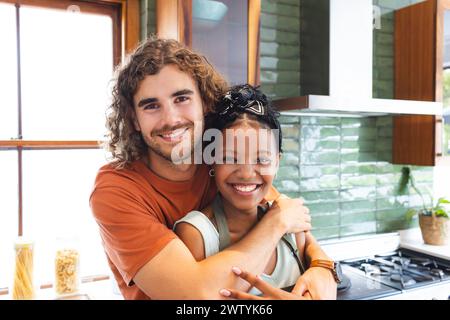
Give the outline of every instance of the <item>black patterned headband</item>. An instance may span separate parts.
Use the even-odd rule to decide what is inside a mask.
[[[220,99],[214,107],[214,111],[208,113],[205,118],[205,129],[210,129],[212,128],[222,130],[235,121],[242,113],[247,113],[255,116],[256,120],[267,125],[270,129],[274,129],[278,130],[279,142],[279,150],[281,153],[282,134],[280,124],[278,120],[279,114],[265,95],[259,89],[248,84],[234,86]]]
[[[247,112],[258,116],[262,116],[267,115],[267,109],[260,101],[256,100],[252,100],[248,101],[244,104],[241,103],[241,96],[233,99],[231,92],[230,91],[225,94],[223,100],[228,102],[223,110],[218,113],[222,116],[225,116],[232,113],[237,112]]]

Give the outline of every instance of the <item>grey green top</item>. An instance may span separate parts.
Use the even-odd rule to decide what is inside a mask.
[[[214,199],[212,206],[216,223],[217,223],[217,229],[208,217],[199,211],[192,211],[175,223],[173,227],[174,230],[177,224],[183,222],[191,224],[201,233],[203,240],[205,252],[205,258],[215,254],[229,246],[230,242],[230,237],[228,227],[226,220],[220,195]],[[261,278],[270,284],[275,287],[282,288],[288,287],[294,285],[300,275],[300,269],[289,248],[283,241],[280,241],[276,248],[276,265],[274,270],[271,275],[261,274]],[[289,234],[285,236],[295,249],[297,249],[294,234]],[[248,292],[255,295],[260,295],[261,293],[258,289],[253,288]]]

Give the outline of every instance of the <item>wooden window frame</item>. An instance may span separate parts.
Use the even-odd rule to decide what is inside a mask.
[[[138,0],[34,0],[0,0],[0,3],[8,3],[18,6],[23,5],[66,10],[69,5],[75,5],[79,6],[82,12],[103,14],[111,17],[113,22],[113,60],[114,66],[124,60],[125,55],[132,51],[139,42],[140,32],[140,12]],[[86,140],[23,140],[21,136],[21,108],[19,99],[18,113],[19,117],[19,124],[18,137],[7,140],[0,140],[0,150],[16,150],[18,153],[18,236],[23,235],[22,190],[22,151],[36,149],[43,150],[66,149],[97,149],[101,148],[102,141]],[[18,69],[19,77],[19,91],[20,89],[20,72]]]

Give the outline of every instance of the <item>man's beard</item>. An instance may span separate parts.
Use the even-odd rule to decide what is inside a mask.
[[[174,131],[180,128],[187,128],[187,132],[190,136],[190,150],[182,154],[182,156],[177,160],[183,160],[193,156],[196,144],[198,144],[202,142],[200,138],[199,141],[195,142],[194,131],[194,123],[187,123],[189,124],[184,124],[173,127],[164,127],[161,129],[156,131],[151,134],[152,139],[148,139],[145,135],[143,138],[148,147],[149,151],[150,150],[164,159],[173,163],[175,161],[172,157],[172,151],[178,144],[182,143],[186,143],[184,139],[177,144],[173,145],[171,149],[167,151],[162,147],[160,143],[156,142],[154,138],[165,132]]]

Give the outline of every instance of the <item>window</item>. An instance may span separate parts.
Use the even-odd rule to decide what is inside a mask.
[[[105,132],[105,115],[109,99],[114,66],[121,60],[123,53],[130,50],[138,41],[138,1],[109,0],[103,1],[36,0],[0,0],[0,39],[2,46],[0,53],[0,85],[2,92],[0,108],[0,259],[4,272],[0,272],[0,289],[11,285],[14,264],[13,253],[13,242],[18,235],[33,239],[36,245],[35,265],[37,285],[53,282],[54,245],[57,237],[66,236],[75,236],[79,239],[82,277],[109,273],[97,227],[89,207],[89,196],[97,171],[101,165],[107,162],[105,153],[99,145]]]

